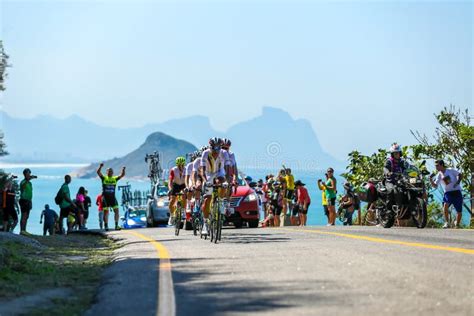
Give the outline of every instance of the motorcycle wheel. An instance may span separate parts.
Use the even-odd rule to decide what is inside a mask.
[[[424,200],[420,198],[417,198],[417,200],[414,206],[415,208],[415,214],[411,214],[416,227],[421,229],[426,227],[427,223],[427,208],[426,204]]]
[[[377,211],[378,220],[382,227],[383,226],[385,228],[390,228],[394,225],[395,219],[394,212],[386,209],[383,209],[378,212]]]

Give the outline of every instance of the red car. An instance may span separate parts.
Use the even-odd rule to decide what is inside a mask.
[[[230,216],[226,218],[226,223],[233,223],[236,228],[241,228],[244,223],[248,223],[249,228],[257,228],[260,220],[259,216],[259,200],[257,195],[253,189],[243,180],[239,179],[239,185],[235,193],[235,190],[231,197],[230,206],[234,209],[234,213]]]

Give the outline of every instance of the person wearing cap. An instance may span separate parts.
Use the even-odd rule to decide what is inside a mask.
[[[31,169],[27,168],[23,170],[24,179],[20,183],[20,197],[19,204],[21,213],[20,228],[20,234],[25,235],[30,235],[26,230],[28,220],[30,212],[32,208],[33,191],[33,187],[30,180],[37,177],[31,175]]]
[[[298,198],[297,201],[298,206],[299,204],[300,226],[306,226],[307,220],[307,215],[309,207],[311,203],[311,199],[309,195],[308,191],[305,187],[305,184],[301,182],[303,181],[298,180],[295,182],[295,186],[297,193]]]
[[[325,191],[325,195],[327,200],[329,220],[328,226],[334,226],[336,218],[336,210],[335,205],[336,207],[337,187],[337,182],[334,176],[334,168],[327,168],[327,181],[323,184],[321,180],[318,180],[318,185],[321,183]]]
[[[46,235],[48,232],[50,236],[55,234],[55,224],[58,219],[58,215],[54,210],[50,209],[50,205],[46,204],[44,209],[41,214],[40,220],[40,224],[42,224],[44,217],[43,232],[43,236],[47,236]]]
[[[354,213],[355,207],[355,198],[354,193],[352,189],[352,185],[349,183],[345,183],[344,186],[345,195],[341,198],[340,206],[345,210],[345,215],[343,224],[344,226],[348,225],[352,225],[353,211]]]

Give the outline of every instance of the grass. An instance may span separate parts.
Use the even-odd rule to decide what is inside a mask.
[[[36,309],[27,313],[31,315],[79,315],[91,305],[99,284],[103,269],[110,263],[113,250],[117,247],[112,241],[98,236],[84,235],[68,235],[70,236],[33,237],[48,248],[41,250],[21,244],[12,242],[2,245],[2,254],[0,258],[0,298],[7,300],[29,294],[40,293],[42,289],[61,288],[70,288],[75,295],[62,299],[53,299],[50,305],[42,309]]]

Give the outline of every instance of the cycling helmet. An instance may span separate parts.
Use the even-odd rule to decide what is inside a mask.
[[[390,149],[390,153],[392,153],[392,154],[397,152],[401,153],[402,151],[401,146],[396,143],[392,144],[392,145]]]
[[[25,175],[29,173],[30,174],[31,174],[31,170],[28,168],[27,168],[23,170],[23,175]]]
[[[209,145],[212,150],[219,150],[221,148],[222,144],[222,139],[215,137],[214,137],[209,140]]]
[[[252,182],[253,179],[251,178],[253,177],[247,176],[244,178],[245,181]]]
[[[229,147],[231,146],[231,140],[227,138],[225,138],[221,141],[223,142],[223,146],[228,148]]]
[[[175,163],[176,161],[176,165],[178,166],[182,165],[180,166],[184,166],[186,164],[186,160],[185,157],[180,156],[182,157],[177,157]]]

